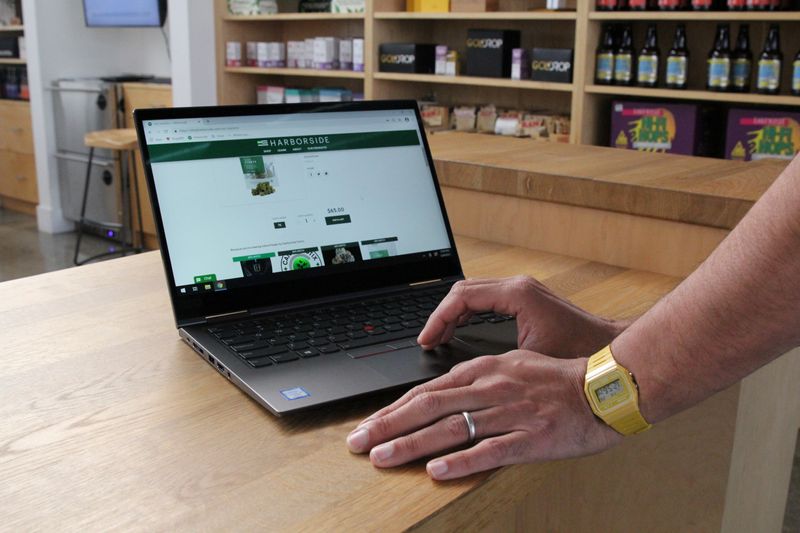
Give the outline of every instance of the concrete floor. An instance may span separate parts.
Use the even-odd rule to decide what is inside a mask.
[[[76,239],[76,233],[53,235],[38,232],[35,217],[14,213],[0,208],[0,282],[7,280],[34,275],[46,272],[73,267],[72,261]],[[783,533],[800,533],[800,435],[799,433],[795,457],[790,490],[784,523]],[[84,237],[81,258],[109,250],[110,245],[108,241],[92,237]]]

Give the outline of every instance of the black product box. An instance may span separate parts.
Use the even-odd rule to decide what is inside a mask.
[[[515,30],[470,29],[467,36],[466,73],[471,76],[477,76],[503,78],[510,78],[511,74],[512,50],[520,47],[520,32]]]
[[[18,58],[19,56],[18,40],[17,36],[11,36],[9,37],[0,37],[0,58]]]
[[[573,71],[573,49],[541,48],[533,48],[532,52],[531,69],[531,76],[533,80],[540,81],[563,83],[571,83]]]
[[[385,43],[380,45],[379,50],[379,71],[384,72],[417,73],[434,73],[435,61],[435,45],[431,44],[401,43]]]

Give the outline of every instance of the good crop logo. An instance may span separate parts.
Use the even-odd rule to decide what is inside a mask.
[[[536,71],[557,72],[567,72],[571,67],[571,62],[560,61],[536,60],[532,62],[532,69]]]
[[[380,63],[385,64],[410,64],[414,63],[415,59],[415,55],[411,54],[382,54],[380,57]]]
[[[499,38],[472,38],[467,40],[467,48],[488,49],[497,49],[503,47],[503,39]]]

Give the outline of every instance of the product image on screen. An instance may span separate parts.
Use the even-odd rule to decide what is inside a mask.
[[[241,261],[240,263],[243,275],[246,277],[261,276],[273,273],[272,264],[269,258],[260,258],[256,259]]]
[[[84,0],[84,9],[86,25],[90,27],[157,27],[163,25],[166,12],[166,0]]]
[[[391,257],[397,255],[397,237],[389,237],[391,238],[386,238],[364,241],[361,242],[361,246],[364,252],[364,257],[367,259],[377,259]]]
[[[306,249],[296,250],[291,251],[279,252],[277,259],[278,264],[281,271],[289,271],[302,270],[321,267],[324,263],[317,248],[310,248]]]
[[[323,258],[326,265],[338,265],[359,262],[363,259],[357,241],[350,243],[345,243],[321,247]]]
[[[254,156],[250,157],[241,157],[240,162],[245,182],[246,189],[253,196],[264,196],[274,194],[277,189],[277,181],[274,162],[262,156]]]

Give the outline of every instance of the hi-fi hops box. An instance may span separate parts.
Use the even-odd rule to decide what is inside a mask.
[[[384,72],[417,73],[433,73],[435,65],[435,45],[431,44],[401,43],[385,43],[380,45],[379,52],[379,71]]]
[[[466,75],[502,78],[510,78],[511,72],[512,50],[520,46],[520,32],[515,30],[469,29],[466,44],[467,48],[466,61],[467,68]]]
[[[725,153],[725,158],[741,160],[778,159],[791,160],[800,149],[800,113],[739,109],[730,109],[728,117]]]
[[[716,115],[713,109],[691,104],[681,104],[653,102],[613,101],[611,111],[610,146],[645,151],[671,153],[689,155],[714,155],[718,153],[713,142],[712,127],[707,127]]]

